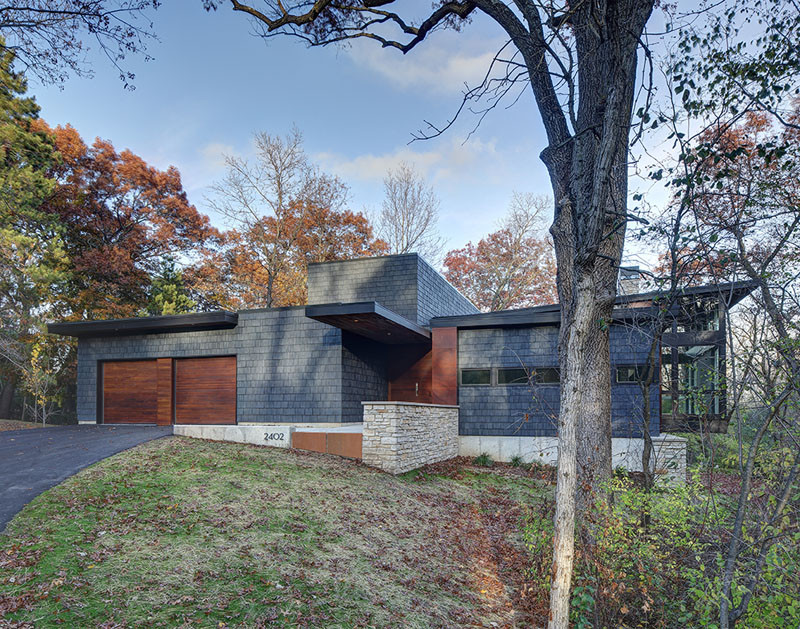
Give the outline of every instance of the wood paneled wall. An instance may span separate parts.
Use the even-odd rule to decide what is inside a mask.
[[[102,363],[102,419],[104,423],[153,423],[157,413],[157,360],[133,360]]]
[[[159,425],[170,425],[172,422],[173,404],[173,362],[171,358],[159,358],[157,361],[157,404],[156,423]]]
[[[428,403],[432,403],[432,352],[429,346],[423,345],[410,345],[396,348],[385,347],[389,357],[387,362],[388,380],[388,400],[393,401],[398,401]]]
[[[236,424],[237,369],[235,356],[178,359],[164,358],[146,360],[110,361],[101,363],[99,395],[101,404],[98,419],[104,423],[144,423],[164,425],[175,423],[204,424]]]
[[[437,404],[458,405],[458,363],[457,354],[458,343],[457,328],[432,328],[432,403]]]

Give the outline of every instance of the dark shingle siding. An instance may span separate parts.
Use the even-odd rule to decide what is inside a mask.
[[[341,332],[337,329],[306,318],[302,309],[280,309],[271,311],[241,312],[237,328],[226,330],[107,338],[83,339],[78,343],[78,419],[93,421],[96,417],[96,373],[98,360],[226,355],[237,354],[237,421],[298,422],[337,422],[341,420]]]
[[[366,301],[374,301],[420,325],[427,325],[432,317],[478,313],[477,309],[416,253],[310,265],[308,281],[308,304],[344,303]]]
[[[386,373],[386,347],[372,341],[344,332],[342,337],[342,422],[359,422],[363,420],[362,401],[376,401],[388,399],[388,385]]]
[[[421,257],[417,257],[418,263],[418,314],[417,323],[427,326],[432,318],[440,316],[448,316],[476,314],[480,311],[465,297],[461,294]]]
[[[347,303],[363,301],[375,301],[412,321],[417,321],[417,264],[416,255],[404,255],[317,264],[309,265],[308,288],[308,304]]]
[[[460,423],[460,435],[545,436],[555,436],[560,393],[557,385],[513,386],[494,385],[482,387],[459,387]],[[528,369],[558,366],[558,328],[554,326],[523,328],[499,328],[458,330],[458,368],[471,368],[524,367]],[[642,398],[639,386],[628,384],[620,385],[612,384],[612,425],[614,437],[641,437]],[[612,364],[638,364],[645,361],[649,347],[648,333],[614,326],[611,331]],[[651,434],[658,434],[658,386],[651,386]]]

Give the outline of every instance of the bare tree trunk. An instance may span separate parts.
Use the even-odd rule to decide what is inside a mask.
[[[551,572],[551,602],[548,628],[553,629],[569,627],[569,608],[575,538],[575,498],[577,486],[577,433],[585,389],[583,381],[583,357],[589,337],[587,333],[591,328],[594,299],[594,292],[591,276],[587,274],[579,281],[574,300],[575,309],[572,323],[561,328],[561,338],[562,367],[560,396],[560,409],[558,422],[559,442],[556,495],[556,509],[554,523],[554,551]]]
[[[596,323],[603,318],[595,307],[587,324],[590,330],[584,344],[581,384],[583,391],[577,429],[578,482],[577,497],[577,513],[583,513],[597,496],[598,491],[605,493],[603,489],[612,472],[611,458],[612,450],[610,369],[610,352],[608,327],[604,329]]]
[[[12,372],[9,375],[5,383],[1,394],[0,395],[0,418],[10,419],[12,404],[17,382],[17,378],[16,374]]]

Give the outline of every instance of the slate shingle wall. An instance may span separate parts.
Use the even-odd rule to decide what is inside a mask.
[[[417,321],[417,255],[413,254],[314,264],[309,265],[308,284],[308,305],[367,301],[375,301],[412,321]]]
[[[98,360],[226,355],[237,354],[237,421],[292,422],[341,422],[342,396],[342,355],[340,330],[304,317],[304,308],[283,308],[271,310],[240,312],[238,327],[228,330],[204,331],[79,340],[78,352],[78,420],[94,421],[96,417],[96,381]]]
[[[388,396],[388,385],[386,367],[387,350],[387,346],[376,343],[343,331],[342,338],[342,422],[361,422],[363,418],[362,401],[386,400]]]
[[[431,318],[439,316],[450,316],[476,314],[479,310],[422,258],[418,256],[418,309],[417,324],[428,325]]]
[[[309,265],[308,288],[308,304],[317,304],[374,301],[420,325],[427,325],[432,317],[439,316],[471,314],[479,312],[476,308],[416,253]]]
[[[493,385],[483,386],[459,387],[460,435],[555,436],[559,406],[559,387],[555,385]],[[555,325],[525,328],[463,329],[458,332],[458,356],[459,368],[523,367],[530,369],[558,366],[558,329]],[[614,437],[641,437],[642,397],[638,384],[612,384],[612,424]],[[645,363],[649,344],[646,333],[620,329],[614,326],[611,332],[612,365],[632,365]],[[658,385],[651,386],[651,434],[658,434]]]

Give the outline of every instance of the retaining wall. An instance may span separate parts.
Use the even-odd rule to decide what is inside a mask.
[[[393,474],[400,474],[428,464],[449,459],[458,455],[458,407],[454,406],[400,402],[379,401],[375,402],[363,402],[362,462]]]

